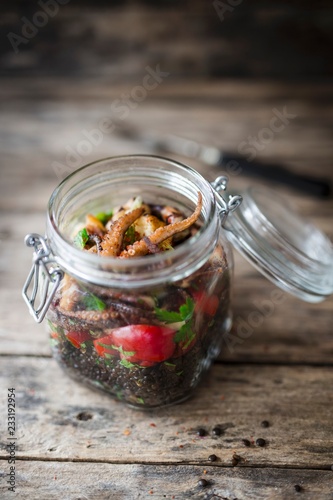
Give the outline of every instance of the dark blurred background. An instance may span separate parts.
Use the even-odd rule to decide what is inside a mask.
[[[174,0],[59,0],[19,1],[1,2],[1,75],[55,75],[84,77],[103,76],[113,81],[132,80],[142,73],[145,66],[159,64],[170,71],[173,79],[214,78],[272,78],[280,80],[294,80],[325,79],[333,76],[333,2],[321,0],[315,2],[306,0],[265,1],[261,0],[232,0],[218,1],[194,0],[181,2]],[[26,43],[17,41],[19,53],[15,53],[9,33],[21,35],[25,20],[39,24],[38,33]],[[38,11],[47,12],[48,8],[50,13],[44,25],[43,16],[35,17]]]
[[[248,158],[250,137],[256,138],[255,157],[268,168],[275,162],[303,175],[331,176],[333,113],[333,1],[327,1],[197,0],[179,2],[174,0],[52,0],[1,2],[0,94],[3,120],[0,125],[2,194],[2,202],[7,207],[21,202],[11,196],[19,183],[30,188],[19,198],[23,205],[33,199],[38,208],[45,207],[48,197],[60,178],[90,161],[117,154],[142,153],[158,153],[139,140],[130,140],[120,136],[118,125],[102,131],[103,140],[83,144],[92,130],[101,130],[101,120],[122,120],[122,125],[133,125],[141,130],[153,130],[163,135],[172,132],[198,142],[214,145],[228,152]],[[154,78],[159,83],[142,95],[140,88],[150,71],[160,71],[166,76]],[[197,168],[210,179],[220,172],[208,168],[204,162],[176,156]],[[284,110],[294,118],[282,123],[278,132],[269,130],[271,120]],[[233,179],[236,189],[243,189],[249,181],[245,170]],[[131,95],[122,113],[113,107],[119,100],[122,104]]]

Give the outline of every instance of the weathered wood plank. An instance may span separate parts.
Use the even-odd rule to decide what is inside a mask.
[[[3,479],[0,487],[1,497],[4,500],[15,498],[21,499],[38,500],[45,497],[49,500],[84,500],[88,499],[103,500],[167,499],[186,500],[192,498],[196,500],[241,499],[258,500],[262,499],[291,500],[299,497],[294,485],[300,485],[302,499],[332,500],[333,476],[332,471],[302,470],[288,470],[268,468],[261,469],[237,468],[229,469],[212,466],[182,466],[122,465],[99,463],[62,463],[56,462],[16,461],[16,494],[7,491]],[[0,477],[8,471],[8,464],[4,461],[0,461]],[[208,482],[207,487],[200,487],[197,482],[204,477]]]
[[[1,186],[0,207],[5,211],[0,221],[1,253],[0,352],[5,353],[48,355],[49,351],[43,329],[32,322],[20,297],[20,289],[30,267],[30,251],[23,248],[23,237],[28,231],[43,232],[47,201],[58,180],[52,166],[53,161],[63,161],[67,145],[75,148],[82,138],[81,129],[93,129],[101,117],[109,115],[109,104],[126,90],[124,85],[112,86],[102,81],[89,82],[72,79],[55,83],[46,80],[40,89],[36,80],[27,79],[23,83],[5,79],[2,89],[4,100],[0,132],[4,139],[4,152],[1,158]],[[332,118],[331,107],[333,90],[325,84],[310,85],[280,84],[265,82],[192,82],[191,86],[165,81],[133,111],[129,119],[138,125],[145,123],[144,127],[176,132],[196,139],[225,145],[228,149],[237,149],[239,142],[268,124],[273,108],[296,103],[298,117],[257,155],[263,158],[279,158],[282,162],[291,163],[293,170],[332,176],[330,161],[333,151],[331,138]],[[272,313],[265,316],[245,339],[240,334],[242,325],[257,308],[256,304],[263,304],[274,288],[240,258],[236,256],[234,344],[226,341],[222,358],[230,361],[331,363],[333,349],[331,332],[332,314],[332,299],[317,305],[304,304],[286,294],[284,303],[275,304]],[[333,208],[332,201],[319,202],[308,197],[298,196],[289,191],[299,204],[301,213],[306,215],[333,238],[331,219]],[[108,155],[141,152],[149,152],[138,145],[121,139],[114,134],[106,135],[101,144],[88,156],[81,159],[81,164]],[[241,191],[253,182],[244,176],[232,176],[231,181],[233,189]],[[211,181],[220,171],[192,162]]]
[[[1,414],[6,415],[5,401],[8,387],[16,387],[17,457],[22,458],[57,460],[79,460],[121,463],[162,463],[206,465],[211,454],[217,454],[218,460],[217,465],[232,467],[235,453],[239,456],[238,466],[285,467],[329,469],[333,463],[332,395],[333,369],[322,367],[253,366],[249,365],[230,366],[216,365],[196,392],[195,397],[180,405],[160,410],[143,412],[133,410],[103,394],[98,393],[77,384],[67,377],[52,359],[34,358],[2,357],[1,384]],[[264,438],[267,442],[266,447],[259,447],[254,444],[248,447],[242,442],[244,438],[255,442],[257,438]],[[3,428],[1,458],[5,458],[6,432]],[[224,429],[221,436],[213,435],[212,430],[216,425]],[[200,426],[207,430],[206,437],[199,437],[196,432]],[[269,428],[261,428],[262,420],[269,420]]]
[[[249,4],[243,2],[227,6],[225,11],[223,5],[193,0],[190,6],[187,2],[165,1],[99,2],[76,1],[72,0],[69,5],[59,5],[57,14],[50,14],[41,26],[36,20],[36,32],[22,43],[8,39],[8,32],[21,35],[25,17],[32,21],[40,8],[38,4],[17,2],[1,5],[2,73],[58,75],[74,74],[82,77],[99,75],[116,80],[135,78],[143,65],[160,63],[166,65],[175,77],[192,78],[197,75],[237,76],[291,78],[321,77],[333,74],[330,56],[332,37],[327,25],[331,19],[330,3],[308,4],[303,8],[298,4],[288,5],[275,2],[266,5],[254,0]],[[51,47],[53,58],[49,57]]]

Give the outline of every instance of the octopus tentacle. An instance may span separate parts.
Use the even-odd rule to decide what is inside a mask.
[[[145,207],[140,207],[124,215],[115,221],[110,228],[108,232],[104,237],[101,243],[101,249],[100,255],[104,256],[108,256],[115,257],[119,255],[121,248],[124,236],[126,231],[136,219],[142,215],[145,210]]]
[[[62,293],[60,301],[60,306],[63,310],[68,311],[72,311],[76,305],[79,300],[81,293],[77,283],[72,277],[65,273],[64,278],[62,282]]]
[[[157,245],[161,243],[166,239],[171,237],[177,233],[182,232],[196,222],[199,217],[202,207],[202,196],[200,192],[198,192],[198,200],[196,208],[192,215],[185,219],[159,228],[155,230],[153,234],[149,236],[149,240],[152,245]],[[143,256],[149,253],[149,246],[145,240],[147,239],[144,238],[127,247],[127,249],[121,252],[119,256],[121,258],[127,258]]]
[[[93,215],[91,214],[87,214],[86,217],[86,223],[85,227],[89,234],[96,234],[101,237],[103,237],[106,232],[106,229],[102,222]]]

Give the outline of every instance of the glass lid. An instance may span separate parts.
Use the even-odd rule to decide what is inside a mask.
[[[333,244],[319,229],[296,213],[289,202],[274,191],[269,189],[257,188],[249,188],[242,196],[244,200],[237,210],[229,213],[224,225],[228,238],[236,249],[264,275],[281,288],[308,302],[317,302],[321,301],[333,293]]]

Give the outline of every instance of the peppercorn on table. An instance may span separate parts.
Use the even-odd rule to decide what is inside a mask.
[[[1,132],[5,140],[1,160],[1,282],[0,321],[1,343],[1,498],[58,499],[134,499],[138,498],[183,499],[333,498],[333,346],[332,327],[333,297],[317,304],[306,303],[278,289],[235,252],[235,274],[233,296],[234,323],[231,331],[224,336],[221,354],[192,397],[184,403],[157,410],[137,411],[101,393],[94,392],[67,377],[52,357],[46,330],[33,322],[21,297],[21,289],[31,264],[31,251],[24,246],[23,239],[27,232],[43,233],[47,201],[62,176],[77,167],[96,159],[120,154],[151,153],[147,146],[117,135],[117,129],[95,133],[101,120],[113,118],[107,114],[110,103],[125,90],[123,86],[107,87],[103,81],[47,80],[41,85],[32,80],[3,79],[1,94],[3,105]],[[221,146],[230,151],[250,149],[257,159],[284,163],[294,172],[332,178],[331,163],[333,148],[331,139],[333,92],[329,85],[281,84],[232,81],[221,83],[193,82],[190,86],[167,82],[149,93],[145,101],[129,112],[128,122],[163,134],[171,132],[195,140]],[[292,199],[301,214],[317,225],[332,239],[332,201],[302,195],[287,187],[276,185],[275,189]],[[264,186],[264,181],[239,174],[229,170],[231,190],[239,193],[250,184]],[[192,165],[211,182],[220,172],[217,168],[173,156]],[[279,114],[281,127],[272,130],[269,124]]]

